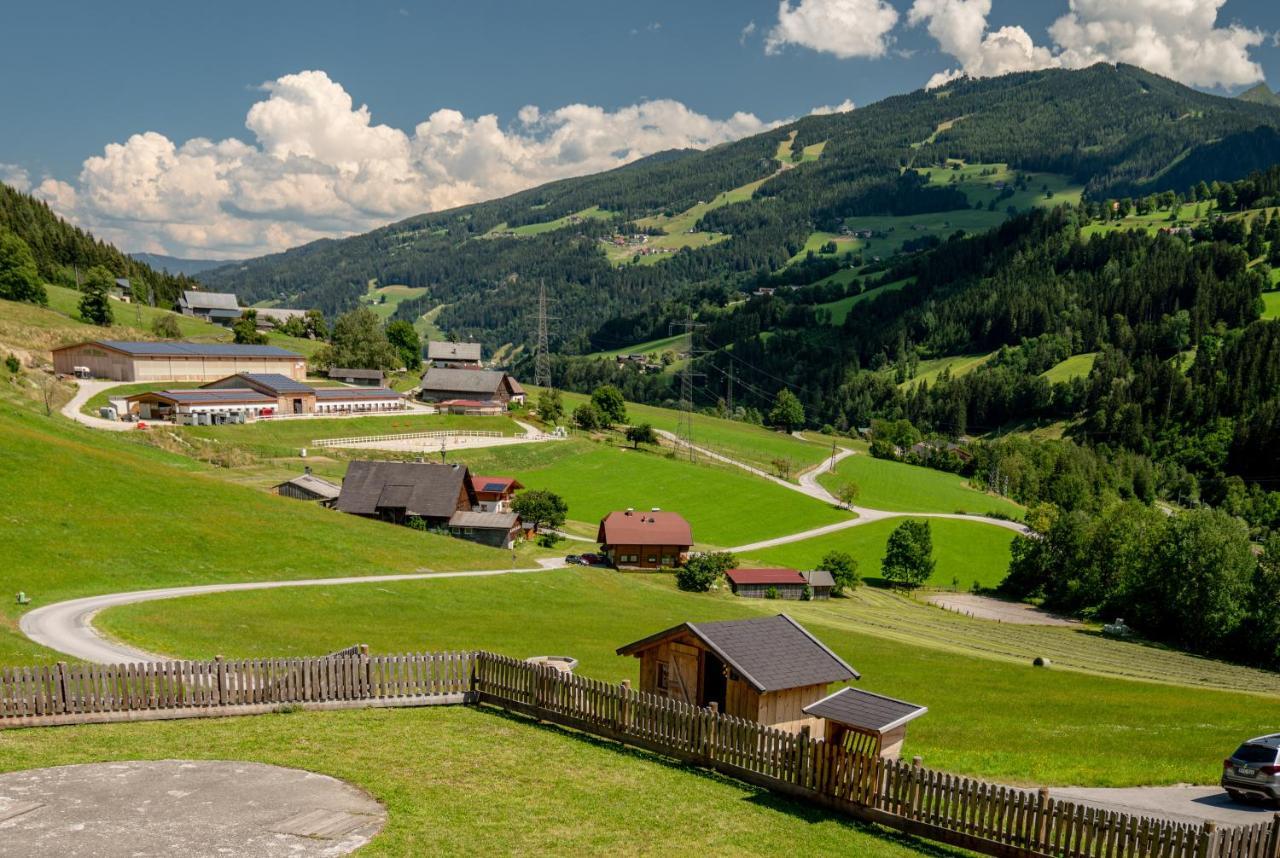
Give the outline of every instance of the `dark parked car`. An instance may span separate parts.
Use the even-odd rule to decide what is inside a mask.
[[[565,557],[565,563],[572,565],[580,565],[586,562],[582,556],[574,554],[570,554]]]
[[[582,554],[581,558],[582,562],[587,565],[600,565],[605,563],[605,558],[601,555],[592,553]]]
[[[1251,739],[1244,743],[1228,758],[1224,760],[1221,784],[1233,800],[1259,799],[1280,804],[1280,732]]]

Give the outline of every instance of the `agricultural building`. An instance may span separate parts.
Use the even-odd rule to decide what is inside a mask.
[[[618,654],[641,659],[639,690],[703,707],[714,704],[723,713],[796,733],[807,727],[816,735],[822,735],[822,716],[807,713],[805,708],[826,697],[829,684],[859,678],[857,671],[785,614],[769,617],[705,623],[683,623],[617,649]]]
[[[512,548],[521,536],[522,530],[520,517],[515,512],[490,512],[476,510],[456,512],[450,519],[448,524],[450,535],[499,548]]]
[[[427,357],[433,366],[443,368],[467,368],[478,369],[482,367],[482,347],[480,343],[461,343],[434,341],[427,343]]]
[[[184,423],[188,417],[204,414],[239,420],[292,415],[317,415],[382,412],[400,410],[406,407],[403,397],[395,391],[384,388],[344,387],[315,388],[305,383],[278,373],[238,373],[206,384],[196,389],[151,391],[127,397],[128,410],[144,419],[173,419]]]
[[[91,377],[125,382],[212,381],[238,373],[274,373],[300,381],[306,377],[306,362],[302,355],[273,346],[218,343],[191,343],[179,341],[133,341],[95,340],[53,349],[54,366],[58,373],[74,375],[77,367],[87,368]]]
[[[300,500],[317,501],[326,506],[330,505],[337,499],[341,487],[329,481],[312,474],[310,467],[306,467],[304,474],[273,486],[272,490],[275,494]]]
[[[620,568],[668,568],[682,565],[693,544],[690,524],[681,516],[672,512],[664,512],[656,509],[646,512],[629,510],[610,512],[600,523],[597,538],[603,552],[613,566]]]
[[[825,723],[824,737],[827,742],[835,742],[851,751],[898,759],[906,734],[907,724],[929,711],[925,707],[866,691],[845,687],[805,707],[803,711],[809,716],[822,719]]]
[[[385,376],[382,370],[376,369],[344,368],[330,368],[327,374],[329,379],[351,384],[379,387],[385,385]]]
[[[488,402],[500,403],[504,411],[511,401],[523,403],[525,399],[525,391],[515,378],[504,372],[475,369],[442,368],[433,366],[422,376],[420,397],[423,401],[444,403],[453,400]]]
[[[236,296],[230,293],[219,293],[185,290],[178,301],[178,309],[184,315],[195,317],[217,324],[229,325],[240,317],[242,312]]]

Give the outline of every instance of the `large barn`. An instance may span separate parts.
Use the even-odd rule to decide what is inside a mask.
[[[273,346],[220,343],[193,343],[177,341],[134,341],[94,340],[53,349],[54,367],[59,374],[74,375],[77,367],[85,367],[94,378],[128,382],[213,381],[240,373],[264,373],[277,374],[301,381],[306,378],[306,361],[302,355]]]

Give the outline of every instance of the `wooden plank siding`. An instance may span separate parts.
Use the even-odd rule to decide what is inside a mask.
[[[982,854],[1012,858],[1280,858],[1280,817],[1255,825],[1218,829],[1212,822],[1197,826],[1166,818],[1130,815],[1052,798],[1048,791],[1013,788],[925,768],[918,759],[908,763],[850,750],[812,735],[807,725],[795,733],[659,695],[561,672],[557,669],[486,652],[448,652],[371,656],[363,646],[316,658],[179,661],[124,665],[66,665],[0,669],[0,728],[114,720],[144,720],[278,711],[281,707],[334,708],[474,703],[494,706],[614,740],[703,767],[854,818]]]

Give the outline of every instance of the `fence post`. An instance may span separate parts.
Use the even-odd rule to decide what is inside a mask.
[[[1280,813],[1275,813],[1273,817],[1268,839],[1268,845],[1266,854],[1266,858],[1280,858]]]
[[[359,651],[364,681],[364,686],[361,696],[367,698],[372,696],[372,669],[369,654],[369,646],[366,644],[359,644]]]
[[[471,655],[471,665],[469,681],[469,688],[472,695],[477,693],[479,686],[479,664],[481,655],[479,651],[473,651]]]
[[[710,761],[714,762],[716,758],[716,749],[718,741],[719,705],[717,701],[711,701],[708,707],[711,714],[710,723],[708,733],[708,743],[707,756]]]
[[[1037,817],[1036,838],[1032,848],[1039,848],[1047,842],[1049,820],[1048,815],[1048,805],[1051,793],[1047,787],[1040,787],[1038,792],[1036,818]]]
[[[214,658],[216,666],[217,702],[220,707],[226,705],[226,672],[224,656],[218,653]]]
[[[807,778],[806,771],[811,740],[811,728],[809,724],[804,724],[801,729],[799,736],[798,751],[796,767],[796,784],[802,787],[805,786]]]
[[[1216,823],[1211,820],[1206,820],[1203,824],[1199,837],[1196,852],[1196,858],[1213,858],[1216,854]]]
[[[64,661],[58,661],[56,665],[57,678],[54,689],[55,701],[54,700],[56,713],[65,713],[68,711],[67,678],[67,663]]]
[[[621,733],[629,732],[631,719],[631,683],[629,679],[625,679],[620,683],[621,695],[619,709],[619,721],[617,728]]]
[[[916,755],[912,760],[910,778],[910,789],[907,813],[908,818],[915,818],[917,814],[919,798],[920,798],[920,786],[922,775],[922,756]]]

